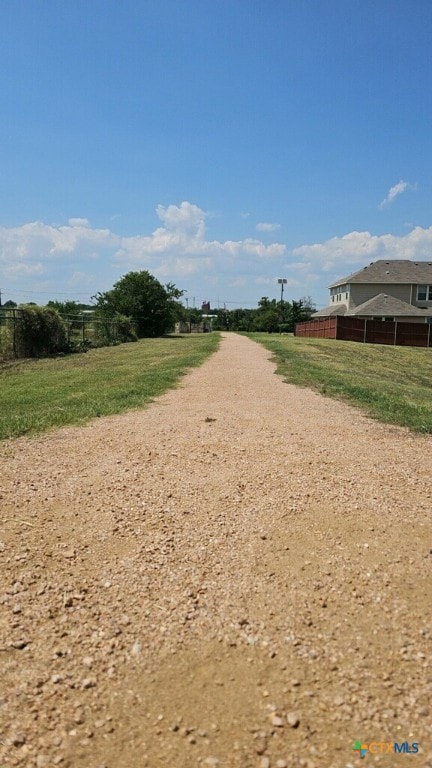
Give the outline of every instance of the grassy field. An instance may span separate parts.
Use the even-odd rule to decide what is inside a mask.
[[[188,368],[202,363],[219,345],[218,333],[142,340],[135,343],[91,350],[85,354],[79,354],[53,359],[18,361],[0,366],[0,439],[38,432],[63,425],[82,423],[89,419],[121,412],[146,405],[155,397],[175,385]]]
[[[253,339],[261,343],[274,353],[279,372],[289,383],[312,388],[327,396],[338,398],[360,407],[371,416],[384,422],[408,427],[419,432],[432,433],[432,349],[364,344],[352,342],[260,334],[247,334]]]

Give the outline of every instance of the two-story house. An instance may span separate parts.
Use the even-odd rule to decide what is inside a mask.
[[[412,322],[432,322],[432,262],[401,260],[379,260],[329,285],[330,295],[330,302],[328,306],[313,314],[313,318],[336,315],[356,316],[360,318]]]

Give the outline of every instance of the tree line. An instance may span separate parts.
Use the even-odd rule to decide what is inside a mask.
[[[258,303],[258,309],[237,309],[231,310],[219,309],[212,312],[217,315],[213,326],[215,329],[251,332],[286,333],[293,333],[296,323],[308,320],[316,309],[310,297],[305,297],[299,300],[287,301],[279,301],[263,296]]]
[[[202,322],[204,312],[199,309],[185,307],[181,301],[184,292],[171,283],[163,285],[147,271],[130,272],[117,281],[111,290],[93,295],[91,306],[73,301],[49,301],[44,308],[31,304],[18,306],[12,301],[5,302],[2,309],[10,310],[9,315],[13,314],[13,344],[14,356],[39,356],[60,352],[80,351],[89,345],[95,346],[136,340],[140,338],[161,336],[172,331],[176,322],[182,322],[188,327]],[[295,323],[308,319],[314,310],[313,302],[310,297],[290,302],[261,297],[257,309],[211,309],[213,330],[280,332],[293,332]],[[4,313],[0,330],[0,348],[10,330],[6,327]],[[95,328],[90,342],[84,332],[86,322],[92,322]],[[18,348],[23,350],[22,354],[17,352]]]

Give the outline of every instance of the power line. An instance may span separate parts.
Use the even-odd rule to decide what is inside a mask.
[[[71,291],[67,292],[54,290],[50,291],[38,291],[4,287],[3,285],[2,291],[3,297],[6,292],[10,294],[17,293],[24,295],[46,295],[52,297],[55,293],[55,296],[62,296],[69,297],[73,295],[75,297],[83,296],[91,299],[94,294],[90,291],[88,292],[79,292]],[[240,300],[226,300],[219,297],[215,299],[193,297],[197,302],[198,304],[206,302],[215,305],[236,305],[239,309],[247,306],[254,307],[258,306],[259,299],[253,302]],[[186,302],[191,300],[187,297],[183,297]],[[316,305],[321,308],[327,305]]]
[[[4,294],[7,290],[8,293],[19,293],[25,295],[54,295],[52,294],[67,296],[71,295],[72,293],[76,296],[88,296],[91,292],[77,292],[73,291],[65,292],[55,290],[49,291],[38,290],[38,291],[22,289],[16,287],[12,288],[6,287],[6,289],[4,286],[2,290]]]
[[[22,295],[42,295],[53,296],[54,294],[57,296],[89,296],[91,292],[79,292],[71,291],[67,292],[54,290],[50,291],[45,291],[41,290],[39,291],[20,289],[15,288],[3,287],[3,294],[6,292],[11,293],[18,293]],[[212,298],[212,299],[199,298],[193,297],[198,303],[202,303],[208,301],[212,304],[219,304],[236,305],[240,307],[247,305],[250,306],[256,306],[258,302],[248,302],[240,300],[234,301],[224,300],[219,298],[217,299]]]

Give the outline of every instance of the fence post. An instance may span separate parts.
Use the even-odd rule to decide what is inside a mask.
[[[366,343],[367,324],[367,319],[364,319],[364,334],[363,343]]]
[[[397,341],[397,320],[395,320],[394,338],[394,345],[396,345]]]
[[[428,326],[428,334],[427,343],[427,347],[430,347],[430,332],[431,324],[429,321]]]
[[[15,308],[12,309],[13,327],[13,354],[16,359],[17,354],[16,353],[16,312]]]

